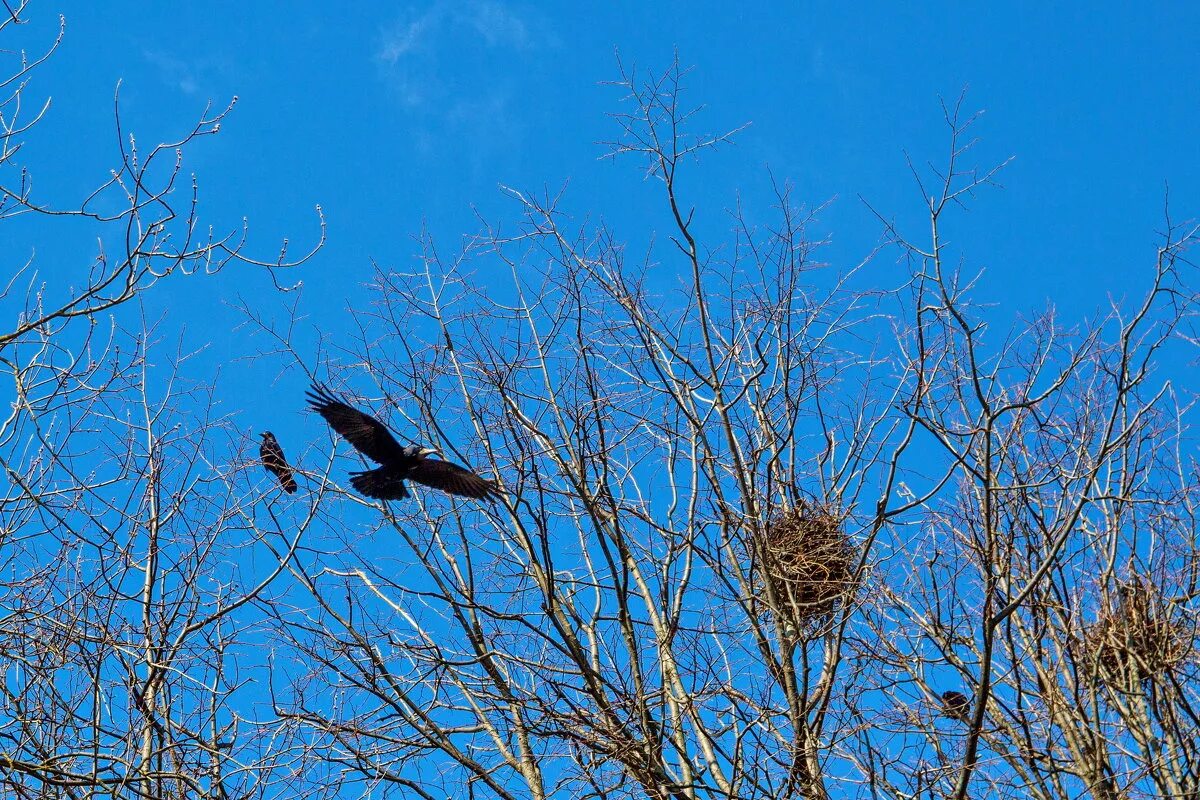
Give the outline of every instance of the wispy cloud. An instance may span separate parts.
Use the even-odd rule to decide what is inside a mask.
[[[495,0],[480,0],[461,9],[459,16],[465,22],[474,28],[477,33],[482,36],[489,46],[507,46],[516,49],[525,49],[531,45],[531,37],[529,27],[523,18],[517,15],[511,8]]]
[[[376,57],[380,61],[394,66],[401,58],[419,50],[428,43],[429,38],[436,33],[442,22],[444,15],[444,8],[440,3],[436,3],[421,14],[407,14],[399,19],[384,31]]]
[[[155,70],[163,83],[186,95],[208,97],[221,92],[237,75],[236,63],[224,55],[217,53],[210,53],[198,58],[191,59],[159,50],[144,50],[141,55]]]
[[[512,6],[500,0],[475,0],[464,4],[437,1],[422,10],[412,8],[383,30],[374,58],[385,65],[394,66],[407,59],[419,57],[434,58],[439,48],[454,45],[469,39],[493,48],[525,50],[534,46],[537,38],[529,20]]]
[[[190,96],[199,93],[201,89],[201,84],[198,73],[194,66],[188,62],[159,51],[145,51],[143,54],[145,59],[158,70],[160,79],[165,83]]]
[[[513,84],[528,59],[535,58],[540,50],[557,47],[557,39],[535,9],[507,0],[434,0],[430,4],[411,7],[382,29],[372,54],[393,101],[398,102],[410,116],[410,133],[416,146],[432,151],[452,142],[464,152],[485,162],[500,148],[517,148],[525,128],[512,108]]]

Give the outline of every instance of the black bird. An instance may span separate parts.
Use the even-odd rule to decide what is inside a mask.
[[[295,493],[298,488],[292,469],[288,463],[280,445],[275,437],[270,431],[262,433],[262,440],[260,448],[260,457],[265,468],[276,476],[284,490],[289,493]]]
[[[951,718],[962,721],[967,721],[969,716],[970,708],[970,701],[963,693],[953,690],[942,692],[941,698],[945,715]]]
[[[495,484],[454,463],[427,457],[438,452],[430,448],[400,445],[385,425],[367,414],[341,401],[322,386],[315,384],[307,395],[311,407],[321,415],[331,427],[357,450],[382,466],[375,469],[351,474],[351,485],[366,496],[382,499],[403,499],[409,494],[403,482],[407,479],[453,494],[478,499],[494,500],[502,494]]]

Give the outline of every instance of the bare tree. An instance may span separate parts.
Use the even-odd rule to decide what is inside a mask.
[[[248,613],[286,565],[313,516],[313,506],[279,508],[231,414],[219,410],[208,382],[189,376],[189,355],[139,312],[137,297],[169,277],[239,265],[288,270],[309,258],[254,260],[244,254],[245,228],[218,237],[197,218],[197,180],[183,172],[183,153],[215,132],[230,109],[204,115],[180,140],[142,149],[115,112],[115,163],[109,179],[76,203],[60,206],[34,189],[39,165],[24,161],[22,146],[50,109],[49,101],[31,102],[34,69],[54,53],[62,30],[37,59],[16,48],[0,51],[8,63],[0,109],[0,223],[35,220],[50,237],[61,225],[89,225],[100,245],[89,265],[76,275],[54,270],[40,278],[33,257],[6,278],[2,299],[10,327],[0,333],[0,365],[13,392],[0,426],[0,464],[8,481],[0,500],[0,788],[11,797],[245,797],[265,794],[274,780],[292,775],[291,752],[265,725],[245,684],[268,665],[243,657],[253,650],[262,615]],[[9,4],[0,21],[0,35],[16,43],[28,3]]]
[[[28,113],[29,80],[40,61],[16,54],[1,111],[0,216],[91,224],[103,244],[77,281],[36,283],[31,262],[4,289],[15,323],[0,334],[0,361],[15,390],[0,429],[0,460],[10,484],[0,500],[0,785],[15,797],[169,797],[378,796],[535,798],[1192,797],[1198,794],[1195,470],[1187,431],[1192,398],[1169,382],[1161,365],[1187,357],[1194,302],[1185,255],[1197,231],[1168,219],[1142,295],[1089,325],[1063,326],[1052,310],[1000,332],[945,237],[954,215],[999,174],[970,166],[972,117],[947,106],[948,163],[912,170],[930,223],[928,242],[885,218],[886,245],[846,270],[825,265],[808,210],[780,183],[767,223],[757,211],[695,208],[680,177],[740,131],[698,136],[677,63],[660,76],[622,71],[623,103],[607,155],[636,163],[660,190],[665,242],[635,256],[616,229],[572,221],[569,198],[509,190],[516,221],[484,229],[451,257],[423,234],[416,269],[377,268],[373,304],[352,310],[356,340],[326,336],[314,357],[258,307],[245,313],[274,343],[255,363],[319,376],[390,420],[400,436],[430,444],[500,482],[506,495],[492,505],[421,491],[404,504],[373,503],[345,488],[348,449],[330,440],[323,469],[299,471],[304,492],[286,500],[183,347],[131,301],[171,276],[231,268],[290,269],[308,258],[249,259],[243,231],[202,235],[194,197],[175,207],[183,153],[217,130],[227,111],[208,113],[176,143],[140,149],[117,115],[114,177],[67,207],[37,195],[20,147],[48,107]],[[19,3],[0,27],[9,36],[27,10]]]
[[[571,223],[562,198],[508,190],[521,212],[516,226],[489,226],[449,261],[423,236],[417,271],[377,270],[374,307],[357,313],[358,342],[326,342],[360,377],[349,382],[399,430],[494,472],[509,494],[494,507],[432,496],[368,513],[332,469],[327,484],[344,498],[336,529],[351,532],[289,567],[312,603],[276,615],[282,648],[294,650],[297,670],[275,693],[281,720],[316,733],[322,758],[368,788],[426,797],[751,797],[1186,796],[1195,792],[1195,472],[1184,448],[1188,404],[1155,369],[1193,311],[1182,258],[1196,231],[1169,222],[1143,300],[1087,327],[1064,329],[1050,311],[997,336],[971,298],[971,277],[948,268],[944,226],[1000,170],[969,168],[971,118],[948,106],[949,164],[914,171],[933,237],[923,245],[884,223],[909,272],[884,290],[881,272],[825,269],[806,230],[812,214],[779,188],[773,222],[755,228],[740,207],[727,214],[729,234],[713,239],[717,214],[696,210],[680,190],[680,172],[735,135],[694,136],[677,66],[660,76],[625,75],[613,157],[640,159],[661,187],[671,244],[634,260],[612,229]],[[357,558],[383,541],[393,557]]]
[[[449,264],[426,238],[417,274],[378,271],[378,309],[360,316],[363,337],[353,351],[403,430],[414,431],[474,464],[491,462],[509,494],[504,504],[486,508],[425,498],[417,511],[386,508],[370,537],[397,537],[406,555],[391,560],[294,561],[293,571],[316,603],[300,621],[279,616],[281,630],[313,669],[288,698],[281,692],[280,714],[324,734],[326,758],[372,783],[389,784],[429,797],[475,792],[496,796],[827,797],[833,749],[857,724],[844,700],[866,673],[845,657],[857,624],[858,588],[870,570],[871,552],[893,509],[887,498],[912,424],[887,412],[899,399],[886,354],[862,351],[896,293],[852,290],[855,271],[837,276],[821,268],[804,228],[810,216],[780,187],[775,225],[756,230],[734,212],[731,242],[704,243],[677,177],[698,154],[730,141],[733,134],[692,137],[677,66],[659,78],[624,77],[632,111],[616,118],[622,135],[610,152],[642,159],[662,187],[675,253],[666,263],[632,266],[611,230],[573,229],[555,199],[510,192],[523,216],[514,233],[489,229]],[[496,298],[475,287],[466,270],[481,262],[512,281]],[[462,419],[473,436],[464,441],[446,421]]]
[[[996,797],[1193,797],[1200,789],[1197,753],[1196,590],[1197,580],[1196,471],[1186,430],[1192,398],[1171,384],[1161,365],[1188,355],[1179,349],[1196,305],[1184,255],[1198,229],[1166,219],[1153,267],[1143,272],[1144,293],[1129,306],[1115,301],[1111,313],[1088,325],[1068,329],[1051,310],[998,337],[969,299],[969,279],[948,268],[943,233],[947,215],[962,198],[990,179],[962,166],[971,143],[960,103],[945,112],[952,145],[950,162],[921,193],[929,211],[931,240],[921,244],[889,228],[915,267],[915,302],[901,342],[918,387],[901,408],[948,470],[922,479],[937,490],[920,514],[921,533],[895,561],[897,579],[886,583],[872,612],[879,635],[864,657],[880,666],[880,693],[863,697],[863,711],[896,709],[886,748],[872,731],[859,736],[857,761],[887,797],[971,797],[971,785],[983,782]],[[964,715],[948,715],[936,698],[945,686],[968,696]]]

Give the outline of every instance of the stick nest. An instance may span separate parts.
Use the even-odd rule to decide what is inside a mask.
[[[828,617],[839,605],[850,598],[855,587],[859,551],[844,530],[844,513],[831,505],[806,505],[781,513],[770,520],[761,534],[756,549],[756,570],[760,585],[765,584],[759,598],[798,629],[809,628]]]
[[[1137,683],[1174,668],[1190,655],[1192,642],[1181,620],[1177,620],[1153,584],[1138,578],[1119,585],[1117,598],[1084,633],[1083,639],[1087,652],[1099,666],[1102,678],[1108,682]]]

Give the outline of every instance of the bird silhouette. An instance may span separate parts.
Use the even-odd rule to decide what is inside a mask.
[[[970,714],[970,710],[971,706],[970,701],[963,693],[953,690],[949,690],[942,693],[941,698],[944,712],[948,717],[962,721],[967,721]]]
[[[476,499],[494,500],[503,494],[493,481],[486,480],[465,467],[429,456],[439,453],[435,449],[413,445],[403,447],[382,422],[342,401],[321,385],[315,383],[307,395],[311,408],[321,414],[330,427],[362,454],[381,465],[376,469],[351,473],[351,485],[363,495],[381,499],[402,499],[409,496],[404,480],[411,480],[448,493]]]
[[[260,457],[265,468],[270,472],[275,475],[283,489],[289,493],[296,493],[298,486],[291,467],[288,463],[280,445],[273,433],[267,431],[262,434],[262,441],[260,447]]]

